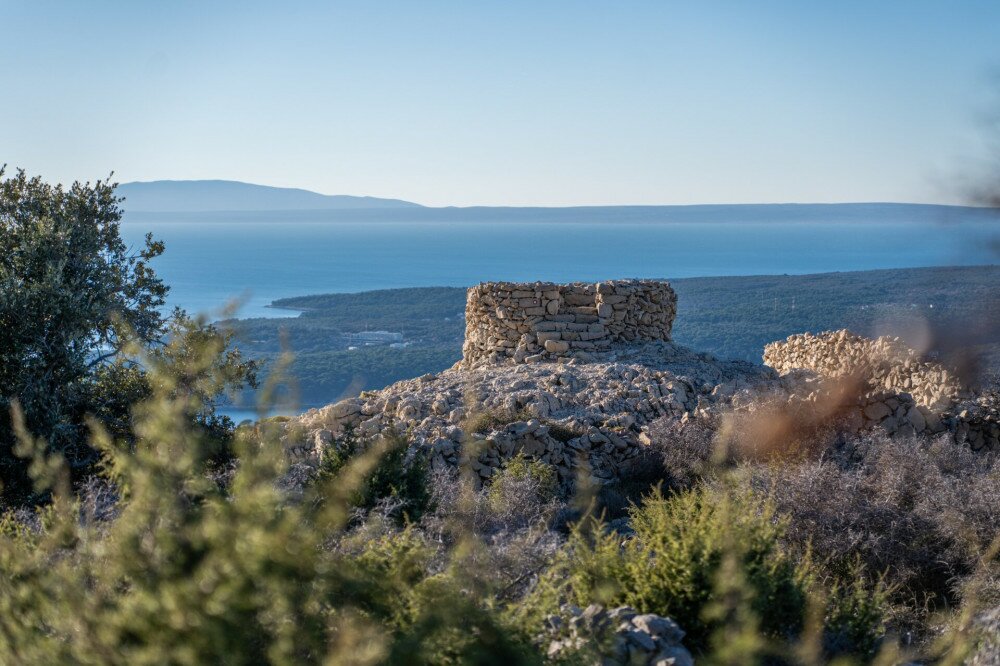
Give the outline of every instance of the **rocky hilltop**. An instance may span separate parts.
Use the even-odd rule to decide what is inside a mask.
[[[468,289],[464,358],[450,370],[405,381],[304,413],[286,425],[285,446],[294,458],[313,459],[349,431],[364,438],[392,429],[408,435],[414,455],[427,455],[435,468],[467,463],[485,483],[504,461],[519,454],[551,464],[566,484],[584,472],[596,483],[608,483],[643,452],[651,423],[663,419],[681,424],[697,419],[713,427],[727,414],[752,413],[765,404],[789,412],[822,408],[825,415],[852,429],[875,427],[906,435],[946,433],[976,449],[1000,449],[1000,428],[994,403],[963,389],[949,369],[921,358],[897,339],[868,340],[845,331],[792,337],[766,346],[763,365],[723,360],[676,345],[670,338],[677,298],[667,282],[650,280],[621,280],[594,284],[486,283]]]

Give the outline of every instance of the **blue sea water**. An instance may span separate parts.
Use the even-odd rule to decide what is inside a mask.
[[[171,287],[170,304],[217,316],[231,299],[242,298],[239,317],[294,316],[294,312],[265,307],[274,299],[298,295],[418,286],[466,286],[485,280],[593,281],[628,277],[671,278],[732,275],[795,274],[892,268],[996,263],[997,256],[990,242],[998,235],[996,222],[982,219],[945,223],[925,216],[918,220],[842,219],[834,215],[825,220],[733,220],[698,223],[639,219],[609,221],[533,219],[529,211],[508,219],[465,222],[452,210],[437,220],[426,212],[419,220],[321,219],[305,214],[278,213],[237,216],[206,214],[128,216],[121,229],[127,242],[138,244],[147,230],[166,243],[166,253],[152,264]]]

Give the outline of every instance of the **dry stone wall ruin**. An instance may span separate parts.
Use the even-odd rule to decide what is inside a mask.
[[[625,280],[593,284],[485,283],[469,289],[464,360],[449,370],[401,382],[301,414],[285,426],[285,448],[292,459],[318,460],[326,447],[335,446],[349,432],[368,442],[390,429],[407,435],[412,455],[426,456],[435,470],[467,466],[485,484],[517,454],[551,465],[566,488],[584,475],[597,484],[611,483],[641,464],[657,423],[713,429],[728,413],[767,413],[767,405],[779,404],[784,414],[836,416],[847,431],[878,427],[894,435],[950,436],[974,450],[1000,450],[1000,395],[964,393],[952,371],[925,360],[894,338],[868,339],[844,331],[798,335],[766,346],[765,367],[742,361],[726,361],[669,342],[676,306],[676,295],[665,281]]]
[[[463,350],[463,366],[472,367],[483,363],[534,362],[564,358],[589,359],[594,352],[600,352],[619,342],[669,341],[676,310],[676,296],[668,282],[655,280],[614,280],[594,284],[582,283],[569,284],[486,282],[469,289],[466,310],[466,332]]]
[[[815,334],[807,333],[789,336],[786,340],[774,342],[765,347],[763,361],[786,377],[800,370],[834,380],[859,381],[856,415],[862,428],[878,426],[890,433],[933,435],[949,431],[960,444],[967,444],[974,450],[1000,450],[1000,413],[994,394],[973,394],[963,386],[955,373],[942,365],[925,359],[898,338],[885,336],[873,339],[863,337],[844,330]]]
[[[870,386],[870,390],[910,394],[916,403],[933,410],[942,410],[961,397],[962,387],[955,375],[942,365],[921,359],[919,354],[898,338],[885,336],[873,339],[860,336],[845,330],[817,334],[806,333],[790,336],[784,341],[774,342],[765,346],[763,361],[783,375],[793,369],[807,369],[824,376],[841,378],[862,377]]]

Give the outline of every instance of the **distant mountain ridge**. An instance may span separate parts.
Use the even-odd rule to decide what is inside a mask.
[[[227,180],[160,180],[156,181],[122,183],[116,192],[127,199],[122,206],[126,212],[188,212],[330,210],[392,209],[422,208],[419,204],[396,199],[388,199],[364,196],[326,195],[303,189],[274,187]]]
[[[615,222],[619,223],[666,222],[802,222],[825,223],[868,222],[950,222],[1000,220],[1000,209],[950,205],[883,202],[623,205],[547,206],[461,206],[431,207],[403,200],[362,196],[326,195],[298,188],[283,188],[223,180],[162,180],[124,183],[118,186],[118,194],[126,198],[123,207],[127,214],[154,215],[168,214],[174,219],[202,220],[207,212],[214,220],[235,222],[259,220],[279,211],[294,213],[296,221],[328,221],[340,219],[375,221],[439,222],[444,221],[496,223],[516,221],[545,222]]]

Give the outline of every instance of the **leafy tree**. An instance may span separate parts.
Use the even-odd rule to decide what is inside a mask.
[[[201,336],[218,336],[219,332],[178,312],[172,321],[162,313],[168,288],[148,264],[165,250],[163,243],[147,235],[141,248],[128,247],[120,236],[121,199],[115,196],[114,182],[75,183],[68,189],[28,177],[22,169],[7,179],[0,168],[0,328],[4,333],[0,338],[0,480],[8,497],[22,497],[29,491],[23,463],[12,454],[14,440],[9,412],[15,402],[21,406],[27,429],[44,440],[51,451],[60,453],[74,470],[87,469],[97,458],[86,441],[82,427],[86,413],[94,413],[108,421],[112,433],[124,435],[130,430],[130,406],[148,394],[147,377],[135,358],[136,351],[156,346],[172,330],[201,328]],[[246,380],[252,368],[237,362],[226,377]],[[216,429],[228,425],[203,412],[203,421]],[[190,386],[196,390],[217,389],[194,383]]]
[[[239,350],[231,348],[232,335],[201,318],[191,318],[183,310],[176,310],[167,323],[165,337],[144,348],[134,344],[113,360],[98,367],[90,377],[88,401],[92,413],[115,440],[128,449],[133,449],[136,441],[133,425],[132,407],[153,396],[157,383],[170,376],[173,394],[191,399],[187,415],[191,423],[199,427],[214,445],[216,459],[230,457],[234,426],[230,417],[216,413],[215,398],[226,391],[235,391],[247,386],[253,389],[258,387],[257,374],[258,362],[244,359]],[[204,353],[205,348],[213,353],[208,369],[201,369],[195,374],[190,373],[192,355]],[[172,344],[159,344],[168,339]]]

